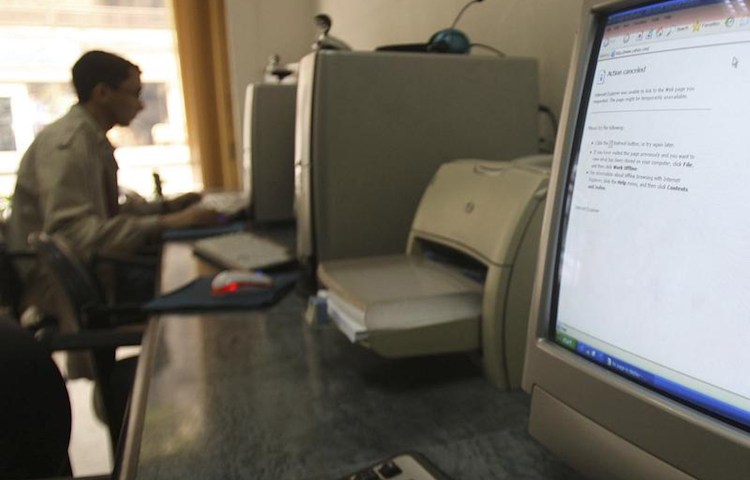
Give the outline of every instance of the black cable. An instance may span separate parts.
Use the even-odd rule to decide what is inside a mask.
[[[474,3],[477,3],[483,1],[481,0],[470,0],[460,11],[458,15],[456,17],[453,23],[450,28],[453,29],[456,25],[461,17],[468,7]]]
[[[557,136],[558,125],[558,121],[554,113],[550,108],[540,103],[538,110],[543,113],[547,115],[553,128],[553,133]]]
[[[505,57],[506,55],[505,53],[495,48],[485,44],[481,43],[472,43],[471,42],[470,47],[477,47],[486,49],[491,51],[495,53],[500,57]]]
[[[546,115],[548,118],[553,129],[553,143],[557,135],[558,127],[558,120],[555,115],[553,111],[548,107],[544,105],[540,104],[538,108],[538,111]],[[540,153],[553,153],[551,150],[549,151],[540,148]]]

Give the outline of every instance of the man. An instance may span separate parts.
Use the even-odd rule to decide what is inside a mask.
[[[117,166],[113,153],[114,149],[105,135],[115,125],[127,126],[142,109],[140,70],[136,65],[116,55],[101,51],[89,51],[74,64],[72,71],[73,82],[79,101],[68,113],[42,130],[24,155],[19,167],[8,227],[8,244],[13,250],[26,248],[29,234],[42,231],[62,238],[85,263],[97,253],[116,252],[133,252],[157,238],[162,230],[217,223],[218,213],[194,204],[201,195],[188,194],[167,202],[118,205]],[[58,314],[60,306],[52,296],[49,280],[42,271],[33,268],[21,270],[27,287],[23,304],[37,306],[45,313]]]

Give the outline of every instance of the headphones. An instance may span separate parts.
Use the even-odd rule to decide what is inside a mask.
[[[480,2],[484,0],[470,0],[461,10],[449,28],[441,30],[432,35],[427,43],[402,44],[381,46],[375,49],[381,51],[424,52],[439,53],[468,54],[472,46],[467,35],[463,32],[455,27],[460,18],[470,5]]]
[[[463,14],[472,4],[480,2],[484,0],[470,0],[460,11],[453,22],[450,28],[441,30],[432,35],[425,50],[429,52],[444,53],[465,54],[469,53],[471,46],[468,36],[463,31],[454,28]]]
[[[471,46],[470,42],[466,34],[459,30],[452,28],[441,30],[432,35],[426,47],[426,51],[436,53],[446,53],[465,54],[469,53]],[[472,0],[475,1],[482,1],[480,0]]]

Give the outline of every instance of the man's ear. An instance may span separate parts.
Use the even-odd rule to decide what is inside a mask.
[[[91,93],[91,99],[97,101],[106,101],[112,93],[112,88],[108,85],[102,82],[94,86]]]

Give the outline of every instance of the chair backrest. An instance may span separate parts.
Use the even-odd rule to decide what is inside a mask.
[[[71,429],[71,410],[67,390],[60,372],[47,351],[13,320],[8,317],[0,316],[0,403],[0,478],[33,478],[59,476],[69,473],[68,451]]]
[[[20,318],[20,306],[21,296],[23,292],[21,278],[14,262],[14,256],[9,250],[6,240],[6,224],[0,221],[0,308],[3,308],[16,318]]]
[[[18,318],[20,313],[20,300],[22,293],[22,286],[20,276],[17,271],[7,247],[4,241],[0,238],[0,306],[8,310],[14,317]]]
[[[114,327],[111,323],[114,313],[106,313],[106,303],[98,283],[86,266],[72,251],[61,238],[43,233],[37,233],[30,238],[30,242],[36,253],[41,268],[47,270],[60,292],[64,294],[76,318],[81,331],[105,328],[110,329]],[[90,357],[93,376],[99,387],[105,420],[109,427],[112,445],[117,445],[120,437],[121,426],[126,415],[127,401],[133,381],[137,360],[126,361],[116,361],[115,356],[116,347],[111,345],[102,345],[91,348]]]
[[[43,233],[33,234],[30,240],[42,268],[47,270],[67,298],[75,312],[82,327],[88,326],[86,316],[82,314],[90,307],[100,306],[104,304],[103,296],[96,281],[83,263],[60,238]]]

